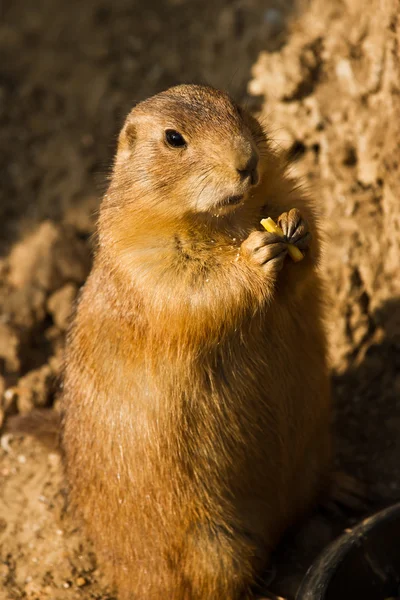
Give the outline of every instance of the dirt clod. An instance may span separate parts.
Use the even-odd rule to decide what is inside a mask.
[[[71,228],[61,226],[46,220],[40,227],[24,240],[14,246],[9,257],[9,283],[17,289],[35,287],[42,289],[49,293],[59,288],[64,284],[71,281],[81,285],[88,271],[89,261],[87,249],[84,243],[79,239]]]
[[[18,386],[14,390],[17,396],[17,407],[19,413],[24,414],[29,412],[36,408],[42,408],[47,405],[51,394],[54,375],[49,365],[45,364],[40,368],[32,371],[18,380]]]
[[[66,330],[73,308],[73,304],[77,294],[78,289],[77,285],[69,283],[64,286],[52,294],[49,298],[47,304],[48,309],[55,323],[60,330]]]

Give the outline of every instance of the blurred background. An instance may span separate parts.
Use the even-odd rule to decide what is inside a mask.
[[[204,0],[36,0],[0,0],[0,421],[3,425],[9,416],[56,404],[66,328],[75,297],[89,270],[95,215],[109,174],[119,129],[133,104],[169,86],[183,82],[206,83],[225,89],[261,117],[273,140],[289,158],[292,172],[312,193],[320,210],[325,242],[323,270],[326,277],[333,388],[336,405],[335,428],[338,466],[368,484],[371,496],[389,504],[400,496],[400,177],[399,173],[400,105],[400,10],[396,0],[362,0]],[[0,599],[29,598],[67,600],[82,598],[111,599],[89,545],[64,512],[64,485],[58,456],[41,448],[35,441],[2,435],[0,447]],[[275,589],[291,598],[311,558],[352,520],[343,513],[335,519],[315,515],[278,553]]]
[[[261,50],[277,48],[283,39],[286,21],[293,7],[290,0],[217,0],[213,2],[202,0],[117,0],[91,0],[66,2],[62,0],[40,0],[36,3],[1,0],[2,24],[0,29],[2,126],[0,144],[0,157],[6,168],[6,177],[2,183],[0,217],[6,236],[2,237],[0,249],[5,252],[20,230],[21,213],[24,221],[65,218],[82,228],[87,212],[85,205],[98,202],[90,197],[99,195],[114,152],[116,137],[127,114],[135,103],[172,85],[184,82],[206,83],[227,89],[239,100],[246,100],[251,67]]]

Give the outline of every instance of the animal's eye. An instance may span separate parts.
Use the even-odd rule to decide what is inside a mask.
[[[186,145],[186,141],[180,133],[176,131],[171,129],[167,129],[165,132],[165,137],[168,144],[173,147],[182,147]]]

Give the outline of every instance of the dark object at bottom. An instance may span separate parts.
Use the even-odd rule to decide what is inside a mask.
[[[400,503],[383,510],[368,518],[332,543],[320,556],[307,572],[295,600],[385,600],[389,598],[397,598],[399,593],[400,577]]]

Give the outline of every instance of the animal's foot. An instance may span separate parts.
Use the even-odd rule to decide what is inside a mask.
[[[361,513],[367,512],[374,500],[369,493],[365,484],[357,479],[343,472],[335,472],[332,477],[330,487],[326,498],[321,503],[321,508],[336,515],[341,514],[344,512]]]

